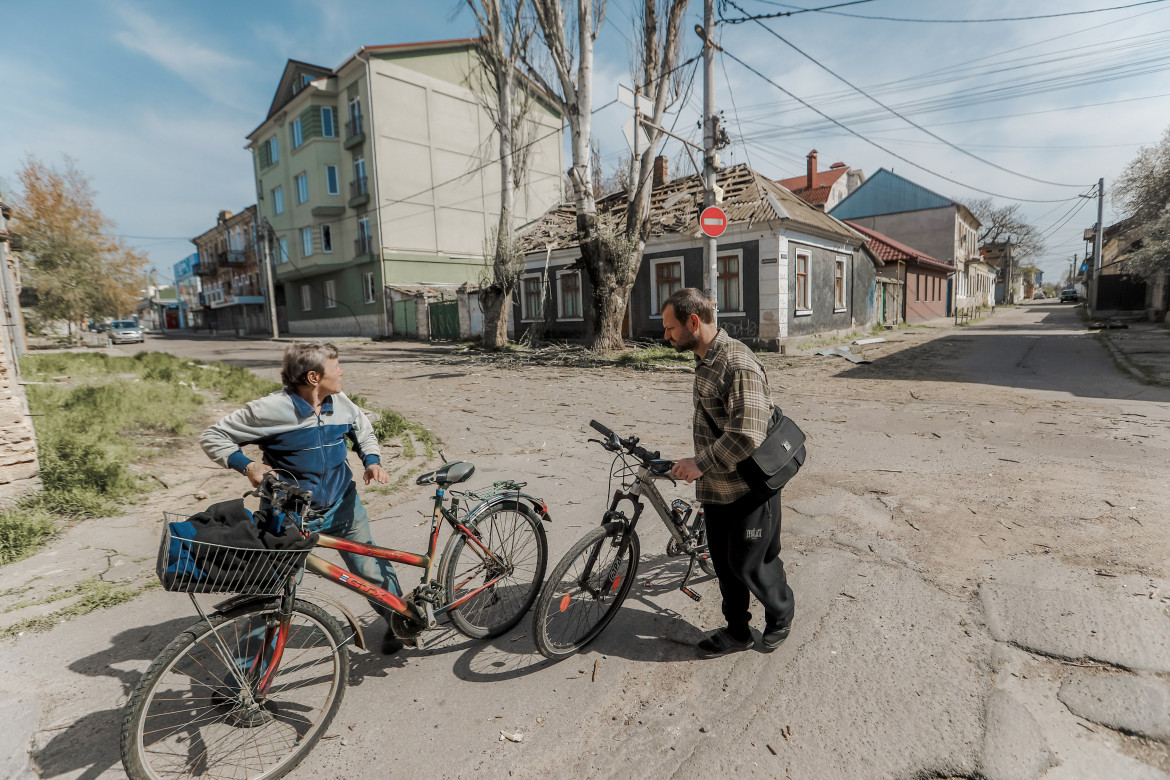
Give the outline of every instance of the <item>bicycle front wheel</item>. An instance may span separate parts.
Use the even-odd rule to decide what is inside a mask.
[[[491,509],[473,524],[474,540],[459,532],[452,536],[444,552],[445,574],[443,578],[447,604],[458,604],[449,611],[451,622],[463,633],[471,638],[486,639],[501,635],[516,625],[533,604],[541,587],[547,564],[547,539],[540,520],[530,509],[518,503],[505,502]]]
[[[124,767],[131,780],[161,780],[180,777],[270,779],[285,776],[308,754],[335,716],[347,685],[348,649],[342,628],[332,616],[313,603],[296,600],[286,643],[274,675],[270,675],[280,615],[276,601],[253,603],[201,622],[182,633],[154,660],[127,702],[121,735],[121,751]],[[263,691],[262,680],[272,677]]]
[[[534,616],[534,634],[538,650],[549,659],[562,659],[575,653],[597,637],[614,616],[627,595],[635,578],[640,551],[639,541],[635,531],[629,529],[627,549],[619,555],[625,527],[622,523],[612,522],[598,527],[579,540],[555,567],[538,600]]]

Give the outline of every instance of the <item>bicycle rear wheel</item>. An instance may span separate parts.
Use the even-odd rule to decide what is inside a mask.
[[[627,596],[636,574],[640,550],[637,534],[631,529],[628,533],[628,545],[624,553],[618,555],[625,527],[622,523],[612,522],[600,526],[579,539],[555,567],[538,600],[534,616],[534,635],[538,649],[548,659],[562,659],[575,653],[595,639],[612,619]]]
[[[463,633],[471,638],[486,639],[501,635],[517,624],[537,598],[547,566],[547,541],[540,519],[525,506],[512,502],[505,502],[491,509],[473,524],[477,542],[490,550],[495,559],[483,553],[477,544],[461,533],[452,536],[444,552],[445,571],[443,579],[447,603],[463,602],[449,611],[451,622]],[[494,579],[494,584],[475,594],[468,596]]]
[[[348,648],[342,628],[332,616],[313,603],[296,600],[283,656],[265,694],[259,694],[259,682],[272,663],[274,629],[280,620],[276,601],[253,603],[197,623],[172,641],[148,668],[127,703],[120,736],[123,766],[131,780],[160,780],[180,777],[270,779],[285,776],[308,754],[335,716],[347,685]]]

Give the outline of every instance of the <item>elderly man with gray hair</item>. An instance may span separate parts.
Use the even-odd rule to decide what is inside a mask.
[[[303,487],[311,490],[313,507],[324,512],[323,517],[306,525],[305,531],[324,533],[362,543],[373,544],[367,513],[360,499],[347,459],[346,439],[352,442],[364,465],[364,482],[388,483],[390,477],[380,464],[380,450],[372,426],[365,413],[341,391],[342,371],[335,344],[300,341],[289,346],[283,355],[282,389],[250,403],[211,426],[200,437],[202,448],[213,461],[244,474],[254,487],[260,484],[266,472],[276,469],[294,477]],[[341,552],[348,569],[397,596],[402,594],[394,569],[388,561]],[[382,644],[383,655],[401,650],[402,643],[388,629]],[[240,448],[248,444],[256,444],[263,454],[262,462],[249,459]],[[373,608],[389,621],[391,612],[377,604]]]

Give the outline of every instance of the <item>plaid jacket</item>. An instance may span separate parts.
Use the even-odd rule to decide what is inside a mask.
[[[735,470],[736,464],[753,453],[765,438],[773,407],[765,370],[749,348],[720,328],[714,341],[703,358],[696,358],[693,398],[694,405],[693,430],[697,466],[703,473],[696,486],[696,498],[703,503],[727,504],[749,493],[749,487]],[[723,432],[721,436],[712,428],[703,409]]]

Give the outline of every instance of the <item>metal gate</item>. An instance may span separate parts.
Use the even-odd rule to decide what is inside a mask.
[[[1097,280],[1098,288],[1095,308],[1102,311],[1117,310],[1131,311],[1146,309],[1146,281],[1138,277],[1116,274],[1101,274]]]
[[[435,302],[428,305],[430,339],[458,340],[459,334],[458,302]]]
[[[416,316],[416,300],[412,299],[393,301],[393,322],[394,334],[398,336],[418,336],[418,330]]]

